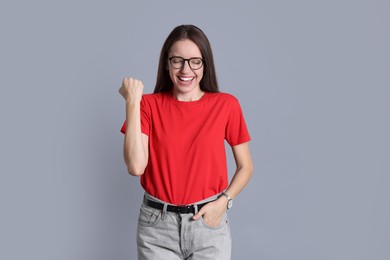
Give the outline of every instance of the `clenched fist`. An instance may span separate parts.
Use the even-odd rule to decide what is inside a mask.
[[[122,82],[122,86],[120,87],[119,92],[125,99],[128,102],[140,102],[142,98],[143,90],[144,87],[142,82],[139,80],[130,77],[128,78],[124,78]]]

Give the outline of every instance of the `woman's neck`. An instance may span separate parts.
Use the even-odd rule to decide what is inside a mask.
[[[199,89],[199,91],[187,93],[181,93],[174,90],[172,92],[173,95],[175,99],[176,99],[183,102],[188,102],[197,101],[201,99],[205,93],[205,92]]]

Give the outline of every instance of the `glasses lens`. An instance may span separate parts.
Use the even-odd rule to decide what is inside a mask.
[[[184,59],[179,57],[172,57],[170,60],[171,66],[177,69],[181,69],[179,68],[183,67],[184,63]]]
[[[203,63],[202,59],[200,58],[191,58],[189,61],[189,63],[191,68],[197,70],[195,69],[200,69],[202,67]]]

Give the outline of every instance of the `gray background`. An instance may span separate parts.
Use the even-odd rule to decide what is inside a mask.
[[[134,76],[145,82],[145,92],[153,92],[159,53],[164,39],[177,24],[192,23],[202,28],[212,43],[221,90],[236,95],[241,102],[253,140],[251,146],[255,167],[254,178],[238,197],[230,214],[234,242],[233,259],[296,260],[390,260],[390,137],[390,49],[390,2],[385,0],[291,1],[85,1],[37,1],[3,1],[0,5],[0,81],[1,85],[0,186],[0,259],[36,259],[77,260],[136,259],[135,232],[137,216],[142,194],[138,178],[127,176],[122,157],[123,137],[119,130],[125,117],[124,101],[117,91],[124,76]],[[230,173],[235,169],[230,161]]]

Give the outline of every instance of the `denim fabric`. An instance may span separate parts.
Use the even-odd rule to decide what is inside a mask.
[[[152,208],[143,204],[140,210],[137,232],[138,260],[157,260],[161,259],[168,260],[182,260],[186,259],[191,260],[229,260],[231,257],[231,238],[228,218],[226,212],[217,228],[208,226],[202,218],[196,221],[192,220],[193,214],[181,214],[169,212]],[[159,202],[163,202],[146,193],[146,198]],[[217,197],[215,196],[206,200],[195,203],[197,204],[213,200]]]

